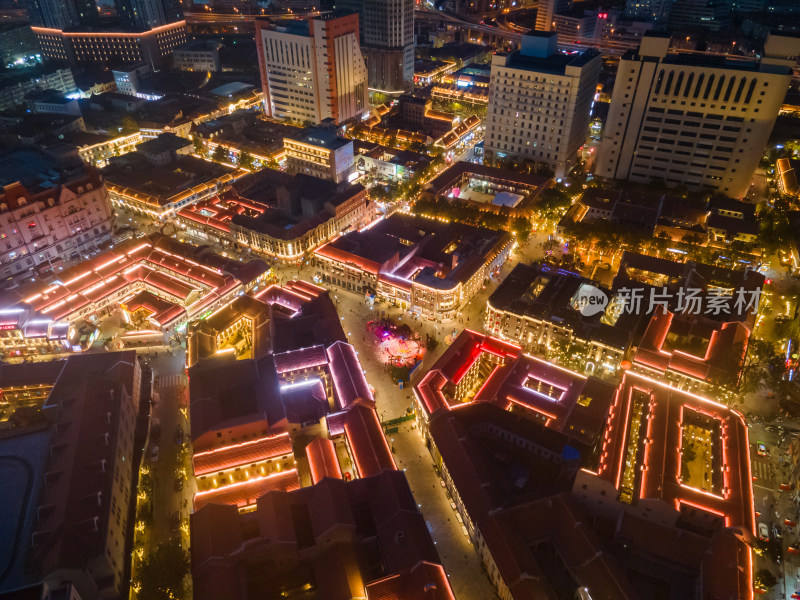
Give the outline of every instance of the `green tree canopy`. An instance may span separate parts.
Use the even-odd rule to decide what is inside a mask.
[[[186,578],[190,569],[190,556],[182,547],[178,539],[174,539],[158,546],[156,550],[144,560],[138,570],[138,575],[141,585],[141,589],[138,595],[141,600],[171,600],[177,598],[185,598],[187,593]]]

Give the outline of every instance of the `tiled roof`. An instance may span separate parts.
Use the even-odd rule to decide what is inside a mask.
[[[287,432],[280,435],[262,438],[233,445],[197,453],[193,457],[193,463],[195,476],[216,472],[242,465],[246,465],[276,457],[291,454],[292,450],[291,440]]]
[[[271,491],[290,491],[298,489],[300,485],[296,468],[287,471],[262,477],[255,477],[249,480],[228,485],[221,488],[198,492],[194,495],[194,507],[196,512],[208,504],[230,504],[242,508],[256,503],[257,499]]]
[[[441,565],[427,562],[420,562],[419,564],[407,571],[372,582],[366,586],[367,600],[455,600],[447,575]]]
[[[326,351],[337,399],[341,408],[346,408],[359,398],[370,401],[374,399],[355,351],[352,345],[339,341],[328,347]]]
[[[348,409],[344,427],[345,434],[353,454],[360,477],[367,477],[378,474],[385,469],[397,469],[395,463],[374,408],[358,403]]]
[[[308,368],[316,367],[326,365],[328,360],[324,346],[318,345],[312,347],[289,351],[274,355],[275,367],[278,374],[282,374]]]
[[[338,461],[334,444],[328,439],[317,437],[304,448],[308,458],[313,483],[317,483],[325,477],[330,477],[338,479],[342,479],[341,469]]]

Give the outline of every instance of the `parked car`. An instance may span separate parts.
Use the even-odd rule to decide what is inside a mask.
[[[758,536],[762,541],[767,542],[769,541],[769,530],[766,524],[761,521],[758,525]]]
[[[774,524],[772,528],[772,532],[775,539],[780,540],[782,539],[782,532],[781,528],[778,524]]]

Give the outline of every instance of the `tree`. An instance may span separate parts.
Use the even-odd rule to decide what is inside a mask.
[[[125,115],[121,121],[121,127],[122,133],[127,134],[138,132],[140,128],[136,120],[130,115]]]
[[[754,575],[754,583],[756,587],[767,590],[768,591],[778,583],[777,579],[772,572],[763,568],[756,571]]]
[[[227,159],[228,155],[227,149],[220,144],[218,144],[215,149],[212,155],[212,159],[216,162],[223,162]]]
[[[515,232],[520,243],[525,243],[528,239],[532,229],[531,221],[523,217],[517,217],[512,220],[510,229]]]
[[[252,155],[244,151],[240,153],[238,164],[241,168],[246,169],[253,169],[253,159]]]
[[[144,560],[138,570],[141,589],[138,595],[141,600],[168,600],[185,597],[187,592],[186,585],[186,577],[190,569],[190,558],[178,539],[173,539],[168,542],[160,544],[154,552]]]
[[[205,151],[203,141],[200,137],[196,136],[193,139],[194,152],[199,155],[204,155]]]

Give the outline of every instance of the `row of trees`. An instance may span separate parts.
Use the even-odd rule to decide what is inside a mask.
[[[417,201],[413,208],[413,213],[438,218],[445,218],[449,220],[497,230],[502,229],[510,231],[516,234],[520,242],[526,242],[532,229],[531,220],[521,217],[511,217],[500,215],[490,211],[483,211],[479,208],[469,203],[462,201],[438,198],[432,199],[423,198]]]

